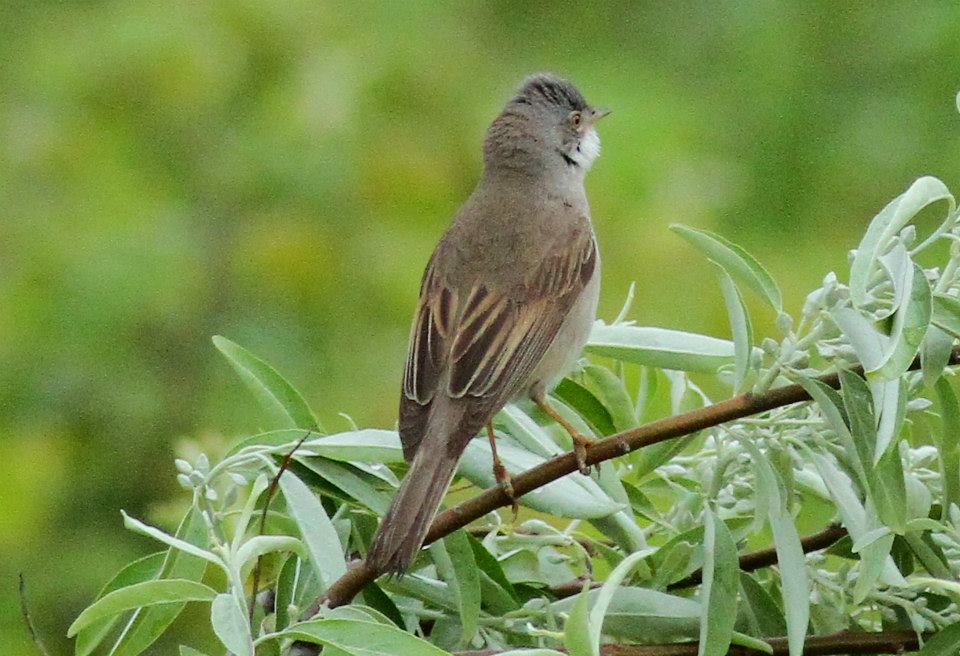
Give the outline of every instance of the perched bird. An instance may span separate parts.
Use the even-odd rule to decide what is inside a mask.
[[[513,499],[509,475],[497,456],[491,419],[506,403],[526,396],[532,399],[572,435],[581,471],[586,473],[585,446],[588,442],[546,402],[545,395],[576,362],[595,317],[599,288],[599,260],[583,179],[601,150],[594,122],[610,112],[590,106],[571,83],[548,73],[529,76],[489,128],[483,145],[484,171],[476,189],[456,215],[428,262],[412,327],[399,410],[399,430],[405,458],[412,465],[373,540],[366,562],[377,573],[403,574],[417,554],[468,443],[485,425],[493,453],[495,478]]]

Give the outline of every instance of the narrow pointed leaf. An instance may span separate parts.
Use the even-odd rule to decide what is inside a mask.
[[[711,373],[735,361],[735,348],[732,342],[704,335],[652,327],[644,327],[627,324],[607,325],[597,321],[585,349],[588,353],[612,358],[616,360],[665,369]]]
[[[727,240],[719,235],[678,224],[669,227],[728,273],[731,277],[740,282],[760,296],[778,313],[782,311],[782,299],[780,291],[773,279],[763,266],[741,247]]]
[[[244,382],[251,390],[269,414],[282,426],[314,431],[321,430],[319,423],[301,395],[272,367],[239,345],[221,336],[213,336],[213,342],[217,349],[225,356]]]
[[[99,620],[136,608],[168,603],[198,601],[211,601],[218,593],[208,586],[198,582],[182,579],[166,579],[142,582],[112,591],[85,609],[68,628],[67,636],[72,637],[84,628]]]
[[[751,365],[753,353],[753,336],[751,322],[742,298],[732,278],[724,270],[720,277],[721,290],[724,298],[731,329],[735,352],[734,393],[738,392],[742,389]]]
[[[940,402],[941,420],[941,430],[936,433],[943,493],[941,518],[947,518],[949,510],[953,504],[960,505],[960,404],[952,384],[946,378],[942,378],[936,382],[936,391]]]
[[[286,499],[289,511],[300,529],[310,562],[321,582],[324,590],[334,581],[346,572],[343,550],[339,538],[320,501],[302,481],[291,470],[285,470],[280,478],[280,487]]]
[[[447,652],[411,634],[392,626],[378,623],[344,619],[320,619],[296,624],[275,636],[294,639],[321,645],[342,651],[353,656],[450,656]]]
[[[711,510],[705,510],[705,517],[703,581],[701,592],[702,604],[698,656],[723,656],[727,653],[732,637],[737,614],[737,605],[739,566],[736,546],[725,524],[717,518]]]
[[[232,594],[222,593],[215,597],[211,606],[211,625],[215,634],[229,651],[235,656],[253,656],[254,650],[246,617],[236,597]]]

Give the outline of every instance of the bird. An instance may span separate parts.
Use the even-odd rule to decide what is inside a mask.
[[[483,172],[475,188],[437,244],[423,274],[403,376],[398,425],[403,454],[410,468],[372,539],[365,562],[377,574],[404,575],[418,552],[469,442],[486,427],[497,482],[516,505],[509,474],[497,456],[492,419],[506,403],[530,398],[571,435],[581,473],[587,474],[586,451],[589,441],[549,404],[545,395],[575,366],[595,319],[600,285],[600,260],[584,185],[585,176],[601,151],[595,123],[610,111],[589,105],[574,84],[549,72],[527,76],[488,129],[483,144]]]

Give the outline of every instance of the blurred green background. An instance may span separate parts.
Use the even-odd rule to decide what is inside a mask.
[[[639,282],[633,317],[643,323],[727,336],[728,329],[713,270],[666,228],[673,221],[715,230],[749,249],[771,269],[793,311],[828,270],[842,271],[869,218],[920,174],[934,174],[960,191],[960,118],[953,102],[960,83],[960,11],[956,2],[882,3],[859,9],[851,3],[552,3],[174,2],[7,2],[0,5],[0,637],[4,655],[34,654],[17,612],[16,572],[25,571],[35,619],[53,653],[67,653],[66,626],[117,567],[157,547],[121,529],[119,508],[169,527],[179,495],[172,458],[193,440],[212,451],[262,425],[257,409],[210,343],[211,334],[224,333],[274,364],[298,386],[331,430],[348,427],[342,411],[362,425],[392,426],[409,321],[423,265],[444,226],[478,179],[482,133],[524,74],[545,69],[569,75],[591,101],[615,109],[600,127],[605,148],[587,183],[603,258],[602,318],[615,315],[631,280]],[[763,333],[774,318],[758,310],[755,320]]]

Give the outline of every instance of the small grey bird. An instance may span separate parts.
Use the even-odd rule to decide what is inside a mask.
[[[599,288],[599,261],[583,179],[601,150],[594,123],[609,111],[590,107],[573,84],[548,73],[529,76],[487,131],[483,148],[484,170],[481,180],[438,244],[425,270],[412,329],[399,409],[399,429],[404,455],[411,467],[372,542],[366,565],[379,573],[403,574],[417,554],[468,443],[486,425],[493,453],[495,478],[513,499],[509,475],[497,457],[491,419],[507,402],[529,396],[572,435],[581,471],[586,473],[585,446],[588,442],[546,402],[545,395],[576,362],[595,317]]]

